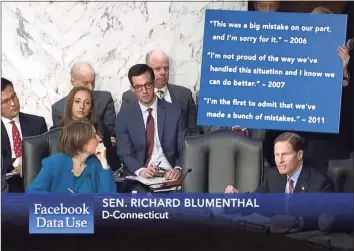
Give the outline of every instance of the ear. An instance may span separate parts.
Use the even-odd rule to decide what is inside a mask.
[[[131,84],[130,86],[130,90],[134,93],[135,93],[135,90]]]
[[[301,149],[297,154],[297,156],[298,160],[302,160],[303,159],[303,155],[304,153]]]

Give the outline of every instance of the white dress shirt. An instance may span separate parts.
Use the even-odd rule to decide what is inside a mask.
[[[165,100],[166,101],[170,103],[172,103],[171,97],[169,91],[167,87],[167,83],[165,86],[159,89],[157,88],[155,88],[155,93],[157,97],[161,99],[164,98]],[[163,93],[162,97],[160,97],[160,93],[158,92],[160,89]]]
[[[4,124],[10,143],[12,155],[13,160],[15,157],[16,159],[13,163],[13,167],[18,167],[19,161],[20,158],[16,158],[16,156],[14,150],[14,145],[12,131],[12,127],[11,121],[14,121],[17,128],[19,132],[21,139],[23,138],[22,135],[21,124],[20,126],[19,116],[17,115],[16,117],[11,120],[7,119],[9,118],[1,117],[2,121]]]
[[[285,189],[285,193],[289,193],[289,184],[288,180],[290,177],[293,182],[293,187],[295,191],[295,189],[296,185],[302,169],[302,164],[297,170],[291,177],[287,176],[287,180]]]
[[[163,151],[159,137],[158,131],[157,110],[157,103],[158,99],[156,98],[153,104],[149,107],[142,105],[139,101],[139,105],[143,115],[144,123],[146,129],[146,127],[147,119],[149,115],[148,109],[152,107],[152,111],[151,113],[154,119],[155,132],[154,137],[154,143],[153,150],[149,164],[153,164],[158,165],[159,161],[160,162],[162,163],[158,166],[161,168],[167,170],[173,169],[173,168],[165,156]],[[140,173],[144,168],[139,168],[134,174],[138,176]],[[177,168],[181,168],[179,167],[174,167]]]

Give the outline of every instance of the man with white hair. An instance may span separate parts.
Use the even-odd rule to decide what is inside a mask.
[[[97,121],[101,121],[107,126],[112,137],[112,143],[115,143],[114,133],[115,129],[115,120],[116,114],[113,100],[110,92],[104,91],[93,91],[93,97],[94,95],[96,113],[97,117]],[[85,62],[77,62],[72,66],[71,73],[71,82],[73,87],[80,86],[84,86],[91,90],[94,90],[96,74],[94,68],[89,63]],[[65,107],[66,97],[55,103],[52,107],[52,117],[54,126],[59,126]]]
[[[184,120],[186,121],[186,125],[188,129],[188,135],[199,135],[199,130],[197,126],[197,111],[195,103],[192,94],[191,90],[185,87],[168,83],[169,79],[170,67],[169,57],[163,51],[159,50],[154,50],[149,52],[146,56],[146,64],[152,68],[154,72],[155,76],[155,93],[158,98],[163,99],[168,102],[179,105],[183,112]],[[122,107],[138,102],[136,97],[130,89],[123,94],[122,99]]]

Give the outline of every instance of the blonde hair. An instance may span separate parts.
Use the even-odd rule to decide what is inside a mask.
[[[325,7],[321,6],[314,8],[311,13],[316,14],[333,14],[333,12],[329,9]]]

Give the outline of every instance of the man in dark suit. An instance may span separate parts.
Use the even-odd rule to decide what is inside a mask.
[[[107,126],[112,137],[111,140],[115,144],[114,132],[115,120],[116,114],[113,100],[110,92],[104,91],[93,91],[93,95],[95,100],[95,106],[97,118],[97,121],[101,121],[103,123]],[[94,68],[89,64],[85,62],[79,62],[74,64],[71,70],[71,82],[73,86],[85,86],[91,90],[93,90],[95,86],[95,82],[96,74]],[[62,118],[65,107],[66,97],[60,100],[53,105],[52,106],[52,117],[54,126],[58,126]]]
[[[315,169],[303,164],[304,144],[304,140],[297,134],[289,132],[285,132],[277,137],[274,143],[274,151],[275,161],[277,168],[270,168],[266,170],[263,183],[257,188],[255,192],[260,193],[302,193],[306,192],[310,193],[327,192],[332,192],[333,190],[332,184],[329,178],[325,176]],[[239,191],[232,186],[228,186],[225,192],[230,193],[237,192]]]
[[[1,83],[1,153],[3,160],[3,167],[6,173],[15,172],[22,175],[22,138],[25,137],[40,135],[48,131],[46,123],[43,117],[28,114],[20,112],[20,107],[19,100],[14,90],[13,84],[9,80],[2,78]],[[22,192],[21,184],[21,180],[17,175],[9,179],[10,189],[14,186],[14,191],[19,192],[19,188]]]
[[[187,127],[189,135],[199,135],[199,130],[197,126],[197,111],[195,103],[192,94],[191,90],[185,87],[177,85],[169,84],[169,77],[170,65],[168,56],[164,52],[157,50],[155,50],[148,53],[146,57],[146,64],[150,66],[154,70],[155,78],[155,92],[158,98],[163,99],[168,102],[179,105],[183,112],[184,118],[186,122]],[[123,94],[122,99],[122,107],[132,104],[137,102],[137,98],[130,89]]]
[[[131,86],[132,93],[134,93],[139,101],[129,106],[125,106],[121,108],[117,116],[116,125],[116,130],[118,154],[123,164],[124,169],[130,173],[146,178],[153,178],[158,171],[164,171],[164,177],[169,180],[181,178],[183,142],[187,132],[181,108],[174,104],[169,103],[156,97],[154,90],[154,72],[152,68],[145,64],[137,64],[130,68],[128,75]]]
[[[304,150],[304,140],[297,134],[289,132],[285,132],[277,137],[274,143],[274,151],[275,161],[277,168],[268,168],[265,173],[264,182],[253,192],[260,193],[311,193],[332,192],[333,188],[332,183],[329,178],[324,176],[319,171],[304,164],[303,160]],[[272,224],[277,228],[285,229],[293,227],[296,228],[311,228],[316,227],[317,221],[313,221],[313,219],[303,219],[302,217],[298,218],[291,216],[276,215],[272,217]],[[238,193],[239,191],[230,184],[225,191],[227,193]]]

